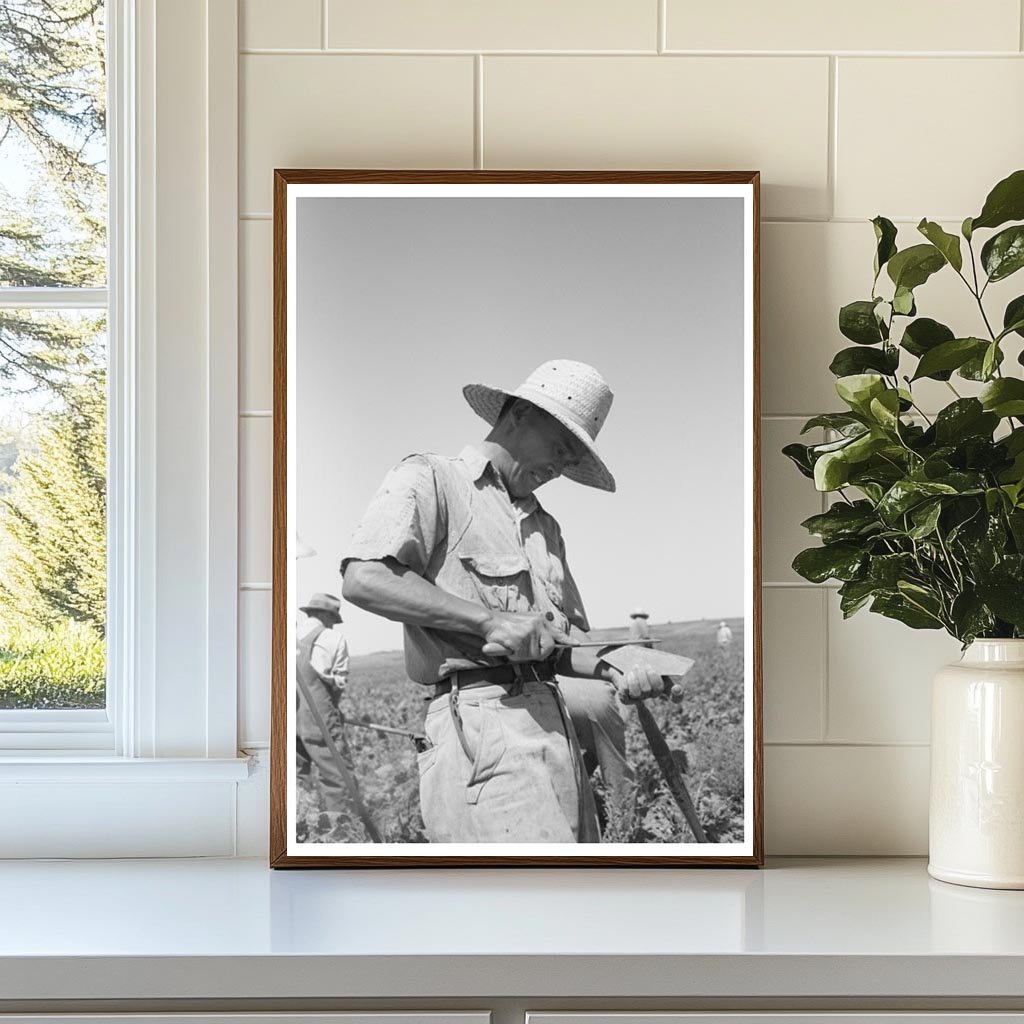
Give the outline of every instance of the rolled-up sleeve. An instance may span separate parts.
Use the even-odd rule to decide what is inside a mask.
[[[434,474],[428,460],[412,455],[390,470],[362,518],[340,564],[343,574],[349,562],[393,559],[420,575],[424,575],[436,546],[443,533]]]

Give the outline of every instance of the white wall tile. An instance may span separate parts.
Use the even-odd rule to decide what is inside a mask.
[[[827,174],[828,69],[826,57],[789,58],[497,57],[484,59],[484,162],[494,168],[612,168],[759,169],[762,173],[763,210],[769,216],[824,216],[828,209]]]
[[[930,734],[930,697],[932,678],[941,666],[960,660],[960,643],[943,631],[913,630],[903,624],[863,609],[848,620],[843,620],[838,597],[832,593],[828,602],[829,657],[828,670],[828,716],[827,739],[834,741],[867,742],[928,742]]]
[[[271,651],[271,623],[272,593],[268,590],[239,592],[239,744],[243,748],[252,743],[260,744],[269,742],[270,733]]]
[[[435,168],[471,167],[473,163],[473,61],[472,57],[247,55],[241,58],[241,208],[244,213],[271,212],[274,167],[412,167]]]
[[[837,351],[854,344],[838,332],[838,310],[849,302],[870,297],[873,274],[874,236],[871,224],[865,223],[769,223],[762,226],[762,410],[766,415],[809,414],[842,408],[828,366]],[[916,290],[918,314],[946,324],[958,336],[987,336],[976,301],[951,268],[945,268]],[[935,411],[955,399],[947,385],[932,380],[914,383],[914,393],[924,411]],[[990,321],[1000,320],[1006,303],[1021,291],[1012,277],[991,287],[984,301]],[[901,249],[925,241],[912,224],[899,224],[898,241]],[[976,394],[980,386],[956,377],[953,383],[961,395]],[[1011,360],[1021,348],[1017,337],[1005,346]],[[879,283],[879,294],[891,295],[891,286],[884,274]],[[917,362],[907,355],[902,370],[909,373]],[[899,319],[894,338],[900,337],[907,320]],[[946,221],[945,230],[956,231],[958,226]]]
[[[1017,59],[960,59],[947,57],[894,59],[854,58],[838,60],[838,148],[835,209],[838,216],[871,217],[881,211],[890,217],[957,221],[978,213],[989,189],[1001,178],[1021,166],[1024,149],[1024,61]]]
[[[242,418],[240,426],[240,481],[239,574],[241,584],[271,583],[272,484],[272,420],[268,417],[255,418]]]
[[[557,50],[574,49],[656,50],[657,43],[657,6],[652,0],[642,3],[631,0],[562,0],[557,5],[543,0],[492,0],[484,5],[476,0],[448,0],[439,11],[438,6],[414,0],[330,0],[328,13],[329,45],[336,48]]]
[[[800,437],[801,420],[789,419],[763,419],[761,430],[762,508],[762,576],[765,583],[804,582],[791,568],[791,562],[799,551],[814,545],[817,541],[799,525],[803,520],[822,511],[822,498],[811,480],[801,475],[793,463],[780,452],[790,442],[815,443],[822,441],[822,432],[817,430]]]
[[[768,855],[926,855],[928,834],[927,823],[929,772],[929,749],[925,747],[852,747],[811,745],[811,746],[767,746],[765,753],[765,844]]]
[[[864,0],[854,5],[830,4],[824,9],[818,0],[785,0],[770,4],[755,4],[745,0],[718,0],[714,3],[698,3],[691,0],[668,0],[666,15],[667,45],[669,49],[759,50],[828,50],[905,51],[990,50],[1013,51],[1018,49],[1019,6],[1017,0],[989,0],[982,9],[970,4],[937,3],[932,0],[905,0],[897,5],[885,0]]]
[[[762,595],[763,621],[764,736],[766,742],[813,742],[822,740],[823,693],[825,665],[825,590],[809,587],[805,588],[765,588]]]
[[[273,361],[272,332],[273,285],[272,262],[272,222],[262,221],[240,221],[240,250],[239,361],[240,383],[239,408],[243,411],[266,411],[271,409]]]
[[[286,10],[280,0],[241,0],[239,11],[240,45],[245,48],[302,48],[319,49],[321,45],[321,0],[288,0]]]

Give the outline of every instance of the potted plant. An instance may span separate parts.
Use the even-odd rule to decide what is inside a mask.
[[[992,188],[979,214],[963,221],[959,236],[924,218],[916,228],[924,239],[900,249],[894,224],[880,215],[872,220],[876,239],[872,296],[845,304],[838,314],[839,332],[853,344],[837,352],[830,366],[844,410],[814,416],[803,429],[825,428],[824,444],[790,444],[783,450],[801,472],[834,498],[826,511],[802,524],[823,543],[798,553],[792,566],[803,578],[817,583],[836,578],[844,618],[866,608],[917,629],[944,629],[963,643],[961,662],[939,671],[933,689],[929,872],[944,880],[983,886],[1024,888],[1024,403],[1023,354],[1010,358],[1024,334],[1024,293],[1012,299],[998,317],[986,289],[1024,268],[1024,172],[1018,170]],[[945,325],[918,313],[915,290],[938,272],[957,275],[974,300],[979,314],[975,327]],[[933,418],[925,413],[914,390],[927,378],[948,387],[950,400]]]

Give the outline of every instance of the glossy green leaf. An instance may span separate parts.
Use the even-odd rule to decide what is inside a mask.
[[[923,218],[917,229],[929,240],[942,255],[946,261],[958,271],[962,270],[962,257],[959,237],[948,233],[938,224]]]
[[[897,390],[887,390],[870,401],[869,408],[870,413],[874,421],[886,429],[894,431],[898,428],[900,405],[900,397]]]
[[[982,361],[982,379],[987,380],[991,378],[995,368],[999,363],[1000,350],[998,342],[992,341],[986,348]]]
[[[969,241],[971,240],[973,232],[972,225],[974,219],[969,217],[964,219],[961,226],[961,232],[964,238]]]
[[[995,228],[1008,221],[1020,220],[1024,219],[1024,170],[1017,170],[993,187],[986,199],[980,214],[971,220],[968,230],[972,232],[980,228]]]
[[[850,464],[845,458],[842,451],[827,452],[815,462],[813,475],[816,489],[825,492],[836,490],[844,485],[849,478]]]
[[[874,264],[875,278],[879,275],[881,269],[885,264],[897,251],[895,241],[897,234],[897,228],[892,222],[880,215],[872,219],[872,223],[876,238],[876,250]]]
[[[846,582],[839,588],[840,606],[844,619],[848,618],[862,608],[874,596],[879,592],[878,585],[868,580],[855,580]]]
[[[1000,366],[1004,358],[1004,354],[1001,348],[997,347],[993,352],[991,358],[994,364],[993,371],[985,372],[985,359],[989,354],[989,345],[986,344],[985,350],[969,358],[956,371],[957,375],[964,379],[982,382],[989,380],[994,372],[994,368]]]
[[[894,346],[887,346],[882,349],[863,347],[853,347],[840,350],[833,359],[829,367],[830,371],[838,378],[873,370],[892,376],[899,367],[899,350]]]
[[[884,521],[891,525],[897,525],[900,517],[921,503],[935,497],[956,494],[957,488],[948,484],[931,481],[916,481],[909,479],[902,479],[892,485],[878,504],[877,511]]]
[[[915,356],[920,357],[930,350],[945,342],[955,338],[954,332],[946,326],[930,318],[922,317],[907,325],[900,343],[901,347]]]
[[[919,244],[897,252],[888,262],[886,269],[890,278],[896,286],[912,290],[924,283],[933,274],[945,266],[946,261],[942,254],[931,244]]]
[[[1024,336],[1024,294],[1010,301],[1004,311],[1003,322],[1004,334],[1013,331],[1019,335]]]
[[[876,374],[867,373],[852,375],[838,379],[835,383],[837,394],[852,408],[863,415],[867,412],[871,399],[885,391],[886,386],[883,378]]]
[[[804,520],[801,525],[811,534],[820,538],[826,544],[855,537],[879,529],[879,522],[869,501],[860,500],[852,503],[835,502],[827,511]]]
[[[824,428],[836,430],[844,433],[858,428],[855,432],[859,433],[865,426],[861,419],[849,413],[829,413],[818,415],[806,421],[801,430],[801,435],[815,428]]]
[[[913,565],[913,557],[907,553],[875,555],[869,564],[868,579],[874,582],[876,586],[892,590],[896,588],[898,581],[908,573]]]
[[[963,398],[952,402],[938,413],[934,422],[936,440],[941,445],[951,445],[971,437],[980,436],[991,437],[993,432],[998,425],[999,417],[986,411],[977,398]]]
[[[962,592],[956,596],[952,604],[950,616],[955,626],[958,638],[964,642],[969,642],[976,638],[990,633],[995,627],[995,620],[992,613],[978,596],[972,592]]]
[[[892,302],[892,308],[895,313],[904,316],[913,316],[916,312],[916,308],[913,291],[903,285],[896,288]]]
[[[834,543],[801,551],[793,560],[792,567],[801,577],[819,584],[830,578],[841,580],[850,580],[856,577],[864,563],[866,556],[859,545],[846,542]]]
[[[910,603],[906,597],[900,596],[879,595],[872,603],[872,611],[889,618],[897,620],[913,629],[943,629],[943,624],[937,616],[924,611]]]
[[[1019,578],[1011,576],[1004,572],[998,572],[978,583],[977,589],[978,595],[997,617],[1019,628],[1024,629],[1024,589]]]
[[[982,248],[981,257],[982,265],[990,281],[998,281],[1004,279],[1024,267],[1024,225],[1016,225],[1006,229],[988,240]]]
[[[797,443],[792,443],[782,448],[782,454],[793,462],[801,473],[805,476],[813,479],[814,473],[813,466],[813,462],[810,456],[809,446]]]
[[[941,502],[934,500],[923,504],[914,509],[910,516],[913,526],[908,532],[910,537],[919,541],[929,536],[935,531],[942,509]]]
[[[843,306],[840,310],[838,321],[839,329],[843,336],[858,344],[865,345],[876,344],[888,338],[884,327],[875,316],[875,307],[878,300],[859,300]]]
[[[993,381],[984,389],[979,397],[984,408],[1001,418],[1012,416],[1024,416],[1024,380],[1017,378],[1007,377]]]
[[[912,379],[931,378],[941,379],[938,374],[957,369],[974,356],[983,357],[988,343],[976,338],[956,338],[942,343],[927,351],[921,357]]]

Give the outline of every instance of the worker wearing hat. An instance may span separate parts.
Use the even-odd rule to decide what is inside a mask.
[[[650,628],[648,624],[649,613],[641,606],[637,606],[630,614],[630,618],[629,635],[631,640],[637,642],[645,642],[650,641],[651,637]],[[648,642],[647,646],[651,646]]]
[[[419,755],[421,809],[428,839],[433,842],[598,842],[595,804],[567,707],[554,681],[556,674],[602,680],[626,699],[640,699],[663,691],[663,679],[644,667],[621,675],[589,648],[573,648],[589,627],[558,523],[539,503],[534,492],[558,475],[602,491],[615,491],[614,479],[594,444],[612,403],[612,391],[593,366],[556,359],[539,367],[514,391],[474,384],[462,389],[468,404],[491,428],[485,438],[454,457],[420,454],[408,457],[390,471],[363,517],[341,566],[346,601],[404,624],[406,671],[429,699],[424,727],[430,746]]]
[[[337,766],[330,742],[323,734],[326,728],[336,750],[346,752],[341,705],[349,670],[349,655],[346,639],[341,628],[340,600],[332,594],[316,593],[300,608],[306,618],[298,627],[297,671],[305,673],[309,698],[300,690],[296,720],[296,754],[299,775],[309,775],[314,764],[318,767],[319,786],[325,810],[338,813],[347,812],[350,799],[349,789]]]

